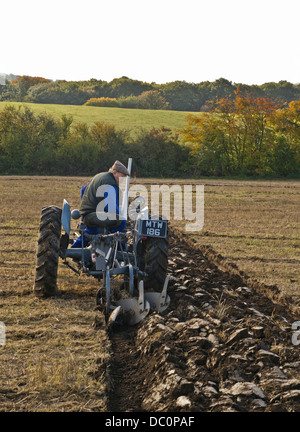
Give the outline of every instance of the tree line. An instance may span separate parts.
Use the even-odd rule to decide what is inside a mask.
[[[18,107],[6,106],[0,113],[0,174],[76,175],[91,175],[108,169],[116,158],[123,161],[132,156],[134,163],[133,171],[139,177],[194,178],[202,176],[267,176],[300,177],[300,101],[293,101],[282,108],[275,102],[267,98],[255,98],[249,93],[245,94],[237,90],[233,97],[226,97],[210,102],[210,111],[199,115],[187,114],[185,127],[175,132],[163,127],[147,130],[141,129],[134,139],[128,129],[119,130],[113,125],[103,122],[96,122],[89,127],[84,123],[73,124],[72,117],[64,115],[59,119],[55,119],[47,113],[37,114],[27,107]]]
[[[240,175],[251,176],[272,175],[292,177],[300,175],[300,101],[293,101],[281,109],[279,104],[267,98],[254,98],[250,93],[244,94],[237,89],[234,99],[228,98],[222,98],[211,104],[211,112],[196,116],[191,114],[187,116],[186,127],[181,130],[183,141],[189,148],[195,170],[207,175]]]
[[[300,100],[300,84],[293,84],[287,81],[271,82],[260,85],[235,84],[223,78],[218,79],[213,82],[207,81],[196,83],[190,83],[183,81],[176,81],[163,84],[148,83],[126,77],[116,78],[109,82],[101,80],[93,79],[86,81],[67,81],[63,80],[53,81],[40,77],[20,76],[0,86],[0,101],[7,101],[30,102],[36,103],[81,105],[85,104],[99,106],[115,106],[127,108],[168,109],[182,111],[205,111],[209,109],[208,102],[227,97],[234,98],[234,92],[238,90],[245,93],[250,93],[255,97],[267,97],[277,102],[282,106],[291,102]]]

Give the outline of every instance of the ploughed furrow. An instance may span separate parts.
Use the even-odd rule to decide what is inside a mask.
[[[140,370],[137,362],[139,356],[135,345],[136,335],[136,327],[115,328],[111,340],[112,356],[110,366],[110,381],[108,399],[108,411],[117,412],[121,412],[132,411],[137,412],[142,410],[141,406],[143,390],[143,370]]]
[[[151,313],[140,323],[134,327],[116,328],[110,335],[113,353],[109,370],[110,386],[108,407],[110,411],[142,411],[153,412],[172,411],[195,412],[214,411],[300,411],[300,401],[299,348],[293,342],[291,328],[297,319],[283,302],[275,303],[272,290],[257,290],[254,283],[235,272],[218,268],[214,263],[213,254],[207,254],[178,233],[170,231],[168,270],[170,280],[168,292],[171,298],[171,304],[163,314]]]

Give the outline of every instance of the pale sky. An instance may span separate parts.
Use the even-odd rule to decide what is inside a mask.
[[[164,83],[179,80],[197,83],[204,81],[213,81],[221,77],[236,83],[253,84],[284,80],[294,83],[300,83],[300,0],[116,0],[53,0],[49,1],[33,0],[0,0],[0,73],[37,76],[53,79],[78,80],[101,79],[107,81],[123,76],[148,82]]]

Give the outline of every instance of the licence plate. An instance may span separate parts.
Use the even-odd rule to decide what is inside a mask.
[[[140,235],[148,236],[153,237],[158,237],[165,238],[167,234],[167,221],[157,220],[151,219],[153,220],[141,220],[140,223]]]

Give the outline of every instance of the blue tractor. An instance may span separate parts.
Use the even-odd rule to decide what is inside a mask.
[[[57,277],[59,260],[71,270],[79,274],[95,277],[101,283],[96,295],[96,303],[103,311],[108,325],[117,321],[132,325],[136,324],[146,317],[151,310],[161,312],[169,306],[170,298],[167,293],[168,279],[167,271],[168,255],[168,230],[167,221],[155,216],[150,216],[145,200],[141,195],[137,196],[130,205],[130,210],[134,209],[135,218],[128,217],[128,194],[130,177],[128,175],[122,206],[126,211],[126,218],[120,227],[114,230],[102,227],[89,228],[81,220],[79,211],[75,209],[71,211],[70,205],[64,200],[62,209],[56,206],[49,206],[42,209],[37,249],[36,270],[34,284],[34,293],[40,297],[52,296],[57,294]],[[121,288],[122,298],[115,299],[113,278],[117,281],[117,285]],[[77,231],[71,234],[71,219],[78,220]],[[132,160],[129,159],[128,168],[130,173]]]

